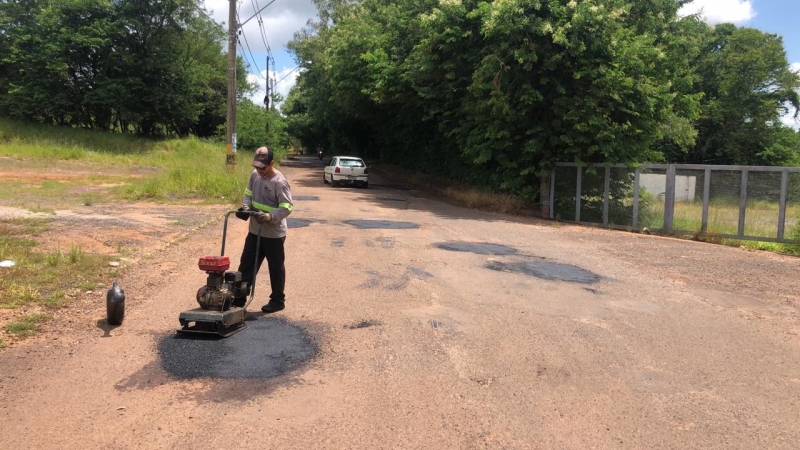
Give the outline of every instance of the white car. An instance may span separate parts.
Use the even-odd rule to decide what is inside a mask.
[[[337,156],[332,158],[331,162],[324,168],[323,179],[324,183],[330,183],[332,187],[345,183],[363,186],[364,188],[368,188],[368,174],[369,170],[362,158],[346,156]]]

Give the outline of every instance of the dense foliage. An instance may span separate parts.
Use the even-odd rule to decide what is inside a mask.
[[[0,116],[44,123],[148,135],[173,136],[224,136],[227,102],[227,63],[222,44],[226,38],[224,30],[207,15],[200,0],[10,0],[0,2]],[[262,131],[256,136],[239,132],[240,143],[253,147],[256,140],[266,138],[265,125],[268,120],[280,120],[279,115],[254,105],[243,96],[254,89],[247,83],[243,60],[238,58],[237,91],[244,111],[238,116],[246,129]],[[259,128],[251,125],[257,120],[261,121]]]
[[[305,69],[284,105],[289,130],[311,148],[322,146],[335,153],[354,153],[399,163],[495,190],[506,190],[527,195],[534,191],[540,174],[559,161],[616,163],[706,161],[752,164],[782,164],[797,160],[800,138],[778,120],[789,104],[797,105],[798,76],[789,70],[780,37],[728,24],[712,28],[695,17],[677,17],[682,0],[359,0],[316,0],[320,19],[296,35],[290,47]]]

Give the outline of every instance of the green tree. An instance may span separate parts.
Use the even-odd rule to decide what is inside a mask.
[[[210,19],[203,9],[199,0],[164,0],[158,1],[120,0],[10,0],[0,4],[0,114],[10,117],[64,125],[134,132],[149,135],[183,135],[213,136],[225,120],[227,88],[226,56],[221,53],[220,41],[226,36],[221,27]],[[240,96],[253,90],[247,83],[243,62],[239,58],[237,81]]]
[[[304,117],[296,122],[308,133],[323,131],[332,148],[349,148],[396,162],[413,161],[417,167],[489,188],[532,195],[539,174],[557,161],[638,162],[662,157],[653,147],[659,142],[670,141],[682,148],[693,143],[691,123],[697,114],[698,94],[682,87],[693,82],[688,58],[668,51],[678,40],[670,35],[678,28],[677,9],[683,2],[660,0],[633,2],[618,0],[558,1],[518,0],[487,2],[475,0],[366,0],[356,3],[337,3],[324,14],[330,19],[298,35],[291,47],[300,61],[312,60],[309,70],[301,75],[291,106]]]
[[[288,144],[288,136],[286,132],[286,123],[282,116],[277,112],[255,104],[249,98],[243,98],[237,104],[237,145],[240,149],[253,151],[259,147],[267,145],[276,151],[283,154]]]
[[[696,124],[698,135],[696,145],[687,151],[668,154],[670,161],[708,162],[722,164],[763,165],[780,165],[790,163],[794,157],[792,152],[785,148],[792,132],[780,122],[780,116],[788,112],[788,106],[798,107],[800,102],[797,90],[800,86],[800,77],[789,69],[781,37],[750,28],[738,28],[731,24],[723,24],[704,30],[705,42],[696,64],[696,70],[699,77],[696,87],[697,92],[703,93],[702,114]]]

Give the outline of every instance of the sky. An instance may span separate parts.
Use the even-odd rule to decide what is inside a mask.
[[[311,0],[275,0],[261,12],[263,28],[259,26],[258,17],[252,19],[244,25],[243,30],[249,49],[244,45],[238,49],[238,54],[243,56],[249,63],[249,80],[259,82],[261,90],[252,97],[258,104],[264,101],[266,78],[281,80],[277,86],[277,91],[285,96],[294,84],[299,71],[296,63],[285,47],[295,32],[303,28],[309,20],[316,18],[316,10]],[[788,60],[795,70],[800,71],[800,27],[797,22],[800,17],[800,0],[695,0],[680,11],[684,15],[698,13],[710,24],[730,22],[740,26],[752,27],[782,36]],[[238,0],[239,22],[245,22],[272,0]],[[206,8],[217,22],[227,24],[229,0],[204,0]],[[276,62],[274,71],[266,69],[267,43]],[[787,116],[782,121],[795,128],[800,128],[800,123]]]

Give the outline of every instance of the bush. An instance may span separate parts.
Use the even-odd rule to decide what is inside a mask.
[[[791,242],[783,245],[783,249],[785,252],[797,255],[800,255],[800,220],[798,220],[798,223],[793,227],[789,230],[787,237]]]

